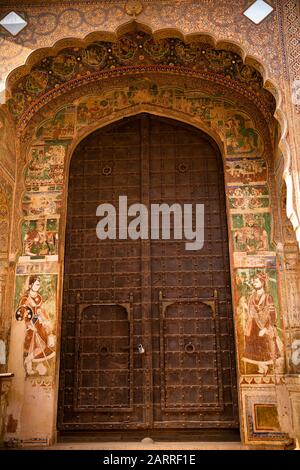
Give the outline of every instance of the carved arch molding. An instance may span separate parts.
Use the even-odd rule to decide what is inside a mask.
[[[94,41],[91,36],[88,42],[70,40],[60,41],[60,48],[47,49],[34,52],[25,65],[13,72],[8,81],[9,97],[7,104],[16,124],[21,146],[22,160],[34,162],[26,169],[26,188],[49,185],[60,186],[63,176],[57,169],[55,182],[38,176],[36,158],[42,159],[41,146],[48,142],[44,152],[48,152],[49,142],[59,141],[63,144],[59,154],[69,153],[71,147],[92,130],[122,115],[134,114],[138,108],[155,107],[155,113],[166,115],[177,113],[180,120],[190,122],[208,132],[223,149],[223,155],[229,158],[227,165],[235,167],[248,167],[244,176],[237,177],[246,181],[249,177],[249,163],[265,167],[255,177],[260,181],[267,181],[266,174],[273,175],[273,161],[277,121],[273,117],[276,105],[274,96],[264,88],[262,74],[252,65],[245,64],[238,53],[238,47],[223,45],[224,49],[215,49],[208,37],[193,37],[186,43],[177,37],[155,38],[144,31],[128,32],[115,41],[109,40]],[[17,238],[12,248],[17,252]],[[20,183],[18,191],[22,192],[24,188]],[[238,148],[233,148],[238,140]],[[248,160],[255,157],[256,161]]]
[[[279,426],[269,434],[267,425],[256,432],[252,409],[253,402],[277,408],[274,387],[279,374],[281,380],[289,360],[282,349],[276,363],[263,372],[243,361],[243,307],[251,293],[248,288],[253,277],[259,273],[273,299],[277,318],[278,331],[283,332],[283,320],[280,313],[281,301],[278,297],[275,243],[281,239],[279,224],[273,224],[277,214],[273,160],[276,145],[277,125],[274,115],[276,104],[274,96],[264,88],[263,77],[254,66],[245,64],[236,50],[216,49],[202,36],[186,43],[177,37],[155,38],[142,30],[128,33],[116,40],[63,43],[59,51],[55,49],[37,52],[27,65],[16,70],[9,80],[10,94],[7,104],[15,122],[19,138],[19,160],[25,164],[18,165],[15,213],[12,246],[12,251],[21,255],[18,260],[15,304],[18,305],[22,294],[28,287],[29,275],[39,273],[43,292],[47,294],[50,321],[55,332],[60,314],[57,305],[57,291],[61,292],[61,273],[59,260],[63,260],[64,242],[58,243],[59,235],[63,239],[66,215],[67,179],[69,163],[73,151],[80,141],[91,132],[123,117],[145,112],[176,119],[193,125],[208,133],[219,144],[224,162],[233,285],[237,348],[241,385],[248,387],[253,384],[253,394],[241,394],[241,414],[249,426],[246,430],[248,440],[260,440],[260,431],[266,440],[286,437]],[[55,378],[55,360],[33,370],[26,378],[35,384],[53,385]],[[255,389],[257,385],[264,387],[264,397]],[[280,333],[281,343],[285,342],[284,334]]]

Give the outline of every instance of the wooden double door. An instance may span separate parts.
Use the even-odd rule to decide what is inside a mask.
[[[199,130],[175,121],[142,114],[94,132],[81,142],[74,153],[70,164],[64,270],[58,430],[69,431],[198,429],[203,428],[221,429],[238,427],[234,342],[223,166],[218,149],[208,136]],[[115,205],[118,220],[118,204],[120,195],[128,197],[128,205],[139,202],[150,208],[150,204],[205,204],[205,237],[203,249],[196,251],[185,250],[186,239],[174,240],[171,228],[171,240],[131,239],[98,240],[96,233],[97,218],[96,209],[101,202]]]

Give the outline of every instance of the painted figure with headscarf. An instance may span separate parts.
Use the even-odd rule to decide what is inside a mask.
[[[265,374],[268,372],[269,365],[274,364],[277,359],[282,356],[282,342],[278,335],[276,323],[277,319],[277,314],[276,309],[272,295],[266,292],[266,286],[267,278],[266,274],[259,272],[252,279],[252,285],[254,289],[248,300],[247,313],[244,332],[245,336],[244,361],[258,366],[258,372]]]

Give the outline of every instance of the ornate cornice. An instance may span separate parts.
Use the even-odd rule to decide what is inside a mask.
[[[97,3],[100,7],[100,3],[115,4],[125,4],[124,0],[101,0],[101,2],[98,0],[79,0],[75,1],[69,0],[15,0],[11,1],[7,0],[2,0],[1,3],[0,8],[8,7],[12,9],[17,6],[28,7],[41,6],[45,6],[50,7],[57,4],[62,5],[74,6],[74,4],[79,5],[87,5],[85,4],[97,5]],[[162,0],[160,1],[166,1]],[[145,0],[148,1],[150,0]]]

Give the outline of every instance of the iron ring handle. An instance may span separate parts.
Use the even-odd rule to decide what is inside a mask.
[[[185,344],[184,348],[186,353],[191,354],[193,354],[195,351],[195,346],[190,342],[186,344]]]

